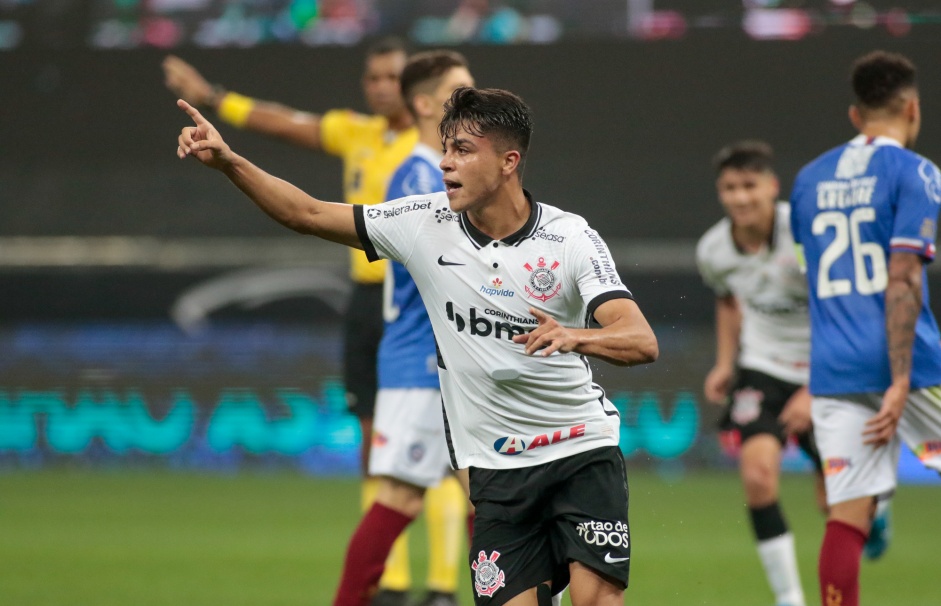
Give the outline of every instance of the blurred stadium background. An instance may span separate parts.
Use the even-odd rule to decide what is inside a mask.
[[[941,2],[928,0],[0,0],[0,538],[0,604],[329,603],[349,532],[355,524],[358,424],[346,413],[339,375],[339,322],[348,294],[345,250],[292,235],[266,218],[219,176],[176,160],[174,138],[186,121],[163,84],[159,63],[168,51],[182,56],[210,78],[242,93],[316,111],[343,106],[363,110],[359,81],[365,42],[394,33],[416,47],[453,45],[467,56],[480,86],[511,88],[532,104],[538,121],[525,183],[537,198],[584,215],[611,243],[621,274],[659,335],[662,358],[649,368],[626,370],[596,364],[597,375],[623,413],[622,444],[632,481],[637,562],[628,601],[637,604],[756,604],[768,601],[744,521],[733,460],[719,448],[713,427],[717,412],[701,404],[700,385],[713,360],[712,298],[695,273],[694,242],[720,216],[709,159],[718,147],[737,138],[760,137],[773,144],[785,193],[801,164],[850,135],[848,67],[853,58],[876,47],[903,52],[919,65],[924,125],[917,151],[941,162]],[[870,604],[941,604],[933,563],[939,527],[938,481],[904,456],[896,544],[886,561],[863,572]],[[231,145],[271,172],[327,199],[341,199],[340,162],[222,126]],[[789,498],[810,596],[821,524],[812,504],[806,462],[793,450],[787,458]],[[941,312],[941,277],[929,270],[935,313]],[[916,579],[900,588],[893,578]]]

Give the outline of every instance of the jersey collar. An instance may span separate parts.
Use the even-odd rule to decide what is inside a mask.
[[[892,138],[883,136],[869,137],[863,134],[861,134],[851,139],[848,145],[855,146],[871,145],[878,146],[892,146],[901,148],[904,146],[900,142]]]
[[[523,192],[530,207],[530,214],[525,224],[517,231],[501,240],[506,246],[517,246],[536,231],[542,213],[540,204],[534,201],[529,191],[523,188]],[[470,222],[465,213],[461,212],[460,217],[460,224],[465,234],[471,241],[477,249],[484,247],[492,242],[493,238],[483,233]]]

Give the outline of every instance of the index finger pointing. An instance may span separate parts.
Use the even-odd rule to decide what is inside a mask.
[[[194,121],[197,126],[199,126],[210,123],[203,117],[199,111],[193,107],[183,99],[178,99],[177,105],[189,115]]]

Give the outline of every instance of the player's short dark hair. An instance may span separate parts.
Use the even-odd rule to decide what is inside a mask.
[[[872,110],[885,109],[896,111],[902,108],[897,103],[905,91],[916,89],[916,68],[908,58],[900,54],[883,51],[874,51],[857,59],[853,64],[851,72],[851,81],[859,108]]]
[[[728,145],[720,149],[713,158],[713,165],[717,173],[729,168],[739,170],[757,172],[767,172],[774,173],[773,164],[774,156],[772,147],[766,142],[759,140],[743,140]]]
[[[521,177],[533,130],[533,117],[531,109],[520,97],[508,91],[500,89],[478,89],[470,87],[458,87],[445,104],[445,114],[439,126],[439,133],[443,140],[454,137],[460,127],[477,136],[486,136],[492,139],[505,150],[513,149],[519,152],[521,157],[518,172]]]
[[[449,50],[435,50],[416,53],[410,57],[400,77],[400,81],[402,93],[408,107],[414,113],[412,102],[414,96],[420,93],[430,93],[439,85],[442,77],[450,70],[457,67],[468,67],[468,63],[464,56],[457,52]]]
[[[366,50],[366,58],[398,52],[407,54],[408,50],[405,42],[401,38],[394,36],[388,36],[376,40],[369,45]]]

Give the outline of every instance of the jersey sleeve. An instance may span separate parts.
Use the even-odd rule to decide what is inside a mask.
[[[711,253],[712,248],[709,244],[708,238],[702,237],[698,243],[696,249],[696,262],[699,273],[705,285],[715,292],[716,297],[723,298],[730,295],[731,291],[720,273],[715,269]]]
[[[598,233],[584,224],[583,229],[574,235],[570,251],[571,269],[580,295],[586,307],[588,319],[594,319],[594,314],[598,307],[607,301],[620,298],[634,299],[633,295],[622,282],[617,272],[613,258],[606,244]]]
[[[918,254],[927,262],[932,261],[935,255],[935,246],[938,214],[941,207],[941,172],[933,163],[926,159],[918,157],[918,161],[909,163],[899,172],[899,178],[896,203],[896,214],[890,244],[890,252],[906,252]]]
[[[329,110],[322,115],[320,123],[320,135],[322,148],[326,153],[337,156],[345,155],[352,141],[356,139],[359,130],[365,127],[370,118],[346,109]]]
[[[432,207],[432,199],[427,196],[411,196],[369,206],[363,205],[354,205],[354,219],[357,233],[369,261],[374,261],[385,258],[406,264],[413,251],[423,221]]]

